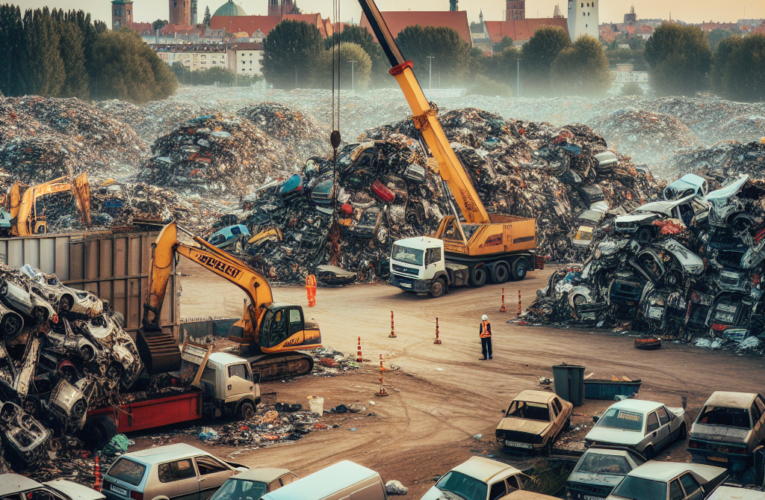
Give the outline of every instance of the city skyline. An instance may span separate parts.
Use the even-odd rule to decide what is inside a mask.
[[[687,0],[616,0],[600,3],[600,22],[622,22],[624,15],[634,3],[638,19],[667,18],[679,19],[689,23],[699,23],[703,21],[734,22],[740,19],[765,18],[765,3],[761,0],[728,0],[724,6],[711,2],[701,4]],[[83,10],[90,13],[96,19],[111,25],[110,0],[80,0],[76,2],[37,0],[22,0],[14,2],[23,9],[44,7]],[[506,0],[460,0],[458,9],[467,11],[470,22],[478,21],[479,12],[483,11],[485,20],[501,20]],[[376,0],[380,10],[449,10],[449,0]],[[168,19],[167,2],[149,2],[145,0],[134,0],[134,22],[149,22],[159,19]],[[526,17],[552,17],[555,5],[560,3],[562,13],[566,12],[566,1],[548,0],[526,0]],[[324,17],[331,16],[333,0],[298,0],[297,5],[307,13],[320,12]],[[341,21],[359,23],[361,10],[356,0],[341,0]],[[267,0],[234,0],[250,15],[267,15]],[[226,0],[198,0],[198,16],[200,23],[207,6],[212,14]]]

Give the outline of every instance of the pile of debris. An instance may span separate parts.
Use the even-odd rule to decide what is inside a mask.
[[[718,171],[723,175],[732,176],[743,174],[748,174],[756,178],[765,178],[765,143],[759,142],[742,143],[737,141],[721,141],[709,147],[692,149],[680,152],[670,159],[663,171],[668,175],[680,175],[691,172]]]
[[[329,141],[330,131],[327,127],[318,125],[310,115],[292,109],[281,104],[270,102],[263,102],[240,109],[236,114],[250,121],[274,140],[281,142],[285,147],[289,164],[297,166],[302,165],[307,158],[313,156],[325,156],[331,154],[331,147]]]
[[[314,374],[318,376],[331,376],[341,372],[359,368],[359,365],[355,357],[351,354],[346,355],[329,347],[323,347],[310,351],[314,360]]]
[[[18,98],[4,98],[0,104],[0,167],[22,182],[35,183],[59,176],[72,176],[84,172],[101,176],[119,173],[132,173],[140,164],[148,151],[133,130],[121,122],[112,118],[96,107],[77,99],[61,99],[30,96]]]
[[[67,437],[83,429],[88,411],[97,408],[120,404],[120,391],[129,388],[135,383],[143,368],[135,343],[123,329],[123,318],[106,303],[91,293],[72,289],[60,283],[55,275],[47,275],[27,265],[18,270],[0,264],[0,392],[3,401],[0,405],[0,434],[3,438],[5,458],[22,469],[45,458],[50,440],[52,449],[60,449]]]
[[[602,221],[591,233],[590,253],[582,264],[570,265],[550,275],[547,286],[537,292],[538,299],[528,307],[524,320],[546,323],[563,323],[603,327],[617,326],[622,330],[669,336],[687,341],[710,336],[717,336],[728,341],[739,350],[762,350],[761,341],[755,337],[765,330],[765,302],[761,281],[765,268],[765,179],[754,180],[747,175],[736,177],[688,174],[666,187],[663,201],[646,204],[627,215],[604,214]],[[710,191],[724,182],[723,188]]]
[[[250,186],[261,184],[268,176],[276,176],[282,171],[286,154],[282,145],[270,139],[250,122],[244,119],[226,114],[216,114],[192,118],[176,128],[173,132],[158,139],[152,147],[152,157],[137,175],[137,181],[163,187],[172,188],[186,195],[195,193],[220,195],[231,194],[242,196],[250,190]]]
[[[700,142],[694,133],[680,121],[673,116],[641,110],[634,108],[626,108],[597,118],[588,123],[594,130],[601,134],[613,147],[617,147],[621,153],[640,158],[640,161],[653,165],[665,161],[668,152],[699,146]]]

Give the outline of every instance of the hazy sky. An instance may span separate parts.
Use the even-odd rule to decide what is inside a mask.
[[[668,18],[671,12],[672,17],[688,22],[698,23],[704,21],[732,22],[742,18],[765,18],[765,0],[605,0],[601,3],[600,21],[622,22],[624,13],[629,11],[630,5],[634,4],[639,18]],[[110,0],[79,0],[75,1],[49,0],[7,0],[11,3],[18,3],[22,9],[46,6],[53,8],[80,9],[90,12],[94,18],[110,22]],[[467,10],[470,21],[477,21],[479,12],[482,8],[486,20],[501,20],[505,4],[504,0],[459,0],[460,10]],[[450,0],[377,0],[378,7],[382,10],[448,10]],[[167,19],[168,15],[167,0],[134,0],[134,20],[150,22],[158,18]],[[562,13],[566,14],[567,5],[566,0],[526,0],[527,17],[551,17],[556,4],[560,3]],[[333,0],[296,0],[303,12],[320,12],[326,18],[332,10]],[[356,0],[341,0],[341,20],[358,22],[361,11]],[[267,10],[267,0],[235,0],[249,15],[265,15]],[[209,6],[212,14],[225,0],[198,0],[200,8],[199,17],[201,21],[205,6]]]

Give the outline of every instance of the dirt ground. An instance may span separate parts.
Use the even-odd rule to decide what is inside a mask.
[[[397,479],[410,488],[410,496],[419,497],[433,484],[433,479],[473,455],[482,454],[513,462],[513,458],[497,450],[493,436],[501,412],[522,389],[539,389],[539,377],[552,377],[552,365],[564,363],[584,365],[597,379],[620,375],[643,380],[639,397],[679,408],[682,396],[687,396],[689,412],[694,415],[713,390],[760,392],[765,384],[765,365],[762,359],[669,343],[657,351],[640,351],[633,348],[634,339],[609,332],[512,325],[505,322],[515,317],[519,287],[525,307],[544,284],[549,271],[538,271],[519,283],[505,283],[508,313],[499,313],[502,286],[493,284],[479,289],[460,288],[439,299],[409,294],[387,285],[357,285],[341,288],[318,288],[317,306],[309,309],[303,287],[280,287],[273,290],[276,301],[303,305],[307,318],[315,318],[321,327],[323,344],[346,353],[355,352],[360,335],[363,353],[371,365],[353,373],[329,378],[311,376],[290,381],[261,384],[262,393],[276,392],[278,401],[307,404],[307,395],[324,396],[326,409],[341,404],[359,403],[367,406],[367,412],[331,417],[341,427],[313,432],[300,441],[250,451],[203,444],[192,435],[176,437],[251,467],[283,466],[303,476],[346,458],[378,471],[385,480]],[[244,294],[232,285],[192,264],[182,263],[181,317],[231,317],[241,315]],[[592,427],[592,416],[608,407],[613,402],[585,400],[585,406],[575,409],[574,427],[580,429],[560,440],[561,446],[577,448],[577,441]],[[486,313],[492,321],[494,360],[481,361],[478,327],[481,315]],[[374,398],[379,387],[376,370],[380,353],[386,363],[401,367],[384,375],[390,397]],[[684,442],[657,456],[689,462]],[[439,321],[443,345],[434,345],[436,317]],[[395,315],[396,339],[389,339],[391,310]],[[138,447],[150,446],[150,439],[138,439]],[[482,433],[480,441],[472,437]]]

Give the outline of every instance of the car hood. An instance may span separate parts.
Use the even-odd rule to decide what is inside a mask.
[[[602,443],[623,444],[621,445],[633,446],[639,443],[644,437],[640,431],[630,431],[596,426],[586,435],[586,439],[597,442]]]
[[[691,428],[690,437],[710,441],[714,441],[732,443],[745,443],[748,435],[752,430],[745,429],[741,429],[727,426],[713,425],[694,423]]]
[[[62,480],[54,480],[44,484],[72,499],[79,500],[101,500],[107,498],[99,492],[87,487],[70,481]]]
[[[503,418],[497,427],[497,430],[506,430],[520,432],[537,435],[541,434],[552,424],[549,422],[545,422],[541,421],[516,418]]]
[[[434,486],[430,488],[420,500],[466,500],[459,495],[453,493],[447,492],[443,492]]]
[[[624,475],[600,474],[585,472],[574,472],[568,477],[567,481],[573,483],[577,483],[598,486],[616,487],[621,482],[625,476]]]

